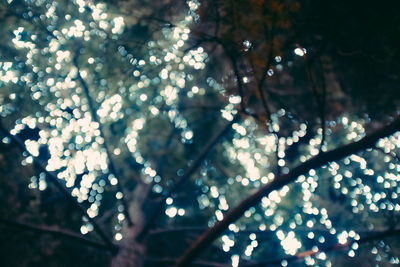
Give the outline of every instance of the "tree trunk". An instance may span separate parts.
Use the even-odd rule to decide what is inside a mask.
[[[126,222],[122,228],[122,232],[123,238],[119,243],[120,248],[118,252],[114,257],[111,262],[111,267],[143,267],[146,253],[146,247],[145,243],[141,243],[136,241],[136,237],[138,233],[142,230],[144,223],[144,214],[142,210],[142,206],[147,194],[148,188],[149,190],[149,185],[145,184],[138,184],[134,190],[132,199],[129,204],[129,214],[131,215],[133,226],[129,227]]]

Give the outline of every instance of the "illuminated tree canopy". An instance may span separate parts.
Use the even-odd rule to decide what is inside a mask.
[[[329,3],[295,0],[207,0],[119,1],[75,0],[71,1],[7,0],[0,3],[0,158],[0,203],[1,263],[7,266],[346,266],[390,266],[400,263],[400,200],[400,108],[400,50],[399,5],[395,0],[384,4],[375,2]]]

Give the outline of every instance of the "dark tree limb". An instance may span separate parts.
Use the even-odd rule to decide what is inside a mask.
[[[325,144],[326,136],[326,105],[327,89],[324,72],[323,65],[321,60],[319,57],[319,61],[321,69],[321,76],[322,76],[321,80],[322,85],[321,102],[320,113],[322,132],[322,136],[320,148],[320,152],[321,152]]]
[[[233,120],[229,122],[217,132],[213,135],[206,145],[200,152],[196,158],[186,171],[183,176],[179,178],[177,182],[172,187],[163,197],[149,218],[142,230],[137,237],[138,241],[142,241],[147,234],[150,229],[158,216],[161,212],[165,205],[165,201],[185,183],[195,172],[199,168],[201,164],[205,159],[208,154],[217,143],[221,137],[225,135],[231,127],[233,123],[239,119],[239,115],[236,115]]]
[[[358,241],[353,239],[343,244],[338,243],[330,246],[324,247],[318,247],[318,250],[309,250],[298,253],[296,255],[290,256],[285,257],[277,259],[261,261],[253,263],[249,263],[240,265],[240,266],[245,267],[262,267],[279,264],[283,261],[291,262],[303,259],[306,257],[313,257],[317,256],[320,252],[330,252],[339,250],[344,249],[349,247],[355,243],[361,244],[383,239],[388,237],[392,237],[400,234],[400,229],[390,229],[390,230],[379,232],[375,232],[371,234],[361,237]]]
[[[228,50],[225,45],[224,48],[226,54],[227,54],[231,62],[234,72],[237,82],[238,92],[241,98],[240,106],[241,106],[242,111],[246,113],[246,109],[244,99],[244,88],[242,78],[240,74],[236,59],[232,54],[232,53],[228,51]]]
[[[352,239],[343,244],[339,243],[327,246],[322,246],[318,247],[318,250],[308,250],[300,252],[292,256],[288,256],[276,259],[272,259],[260,261],[243,263],[239,266],[248,267],[262,267],[279,264],[283,261],[291,262],[303,259],[306,257],[315,257],[318,253],[325,252],[330,252],[348,248],[354,243],[360,244],[395,236],[400,235],[400,229],[390,229],[385,231],[357,231],[362,237],[358,240]],[[196,232],[206,228],[203,227],[179,227],[175,228],[171,228],[159,229],[151,231],[151,234],[157,235],[161,234],[170,233],[175,234],[188,231],[193,232]],[[230,266],[223,263],[217,263],[201,261],[196,261],[191,264],[195,266],[204,264],[204,266]],[[167,258],[169,259],[146,259],[150,263],[154,263],[173,264],[177,260]],[[250,234],[248,233],[267,234],[275,234],[274,231],[245,230],[237,233]],[[308,232],[315,229],[302,229],[300,230]],[[329,232],[329,229],[319,229],[322,231]],[[298,232],[297,229],[294,231]]]
[[[108,164],[109,172],[115,176],[118,180],[117,187],[118,191],[122,192],[124,197],[123,196],[120,200],[124,208],[124,213],[127,220],[128,226],[133,226],[132,220],[129,213],[129,207],[125,199],[125,195],[121,184],[121,181],[117,172],[116,166],[113,160],[104,132],[102,125],[97,115],[97,109],[94,104],[90,92],[89,88],[87,84],[81,75],[79,66],[78,61],[82,47],[78,48],[74,57],[73,62],[77,70],[77,78],[82,85],[85,96],[87,99],[92,119],[95,122],[99,125],[100,136],[103,140],[103,146],[106,152],[108,160]]]
[[[268,106],[265,93],[263,89],[265,81],[266,81],[268,74],[269,69],[270,71],[272,64],[273,60],[274,40],[273,42],[274,35],[275,15],[273,19],[273,24],[271,28],[270,32],[268,32],[268,29],[264,22],[264,27],[265,35],[270,37],[268,39],[269,44],[269,48],[268,57],[265,65],[263,69],[262,74],[259,81],[258,80],[257,88],[261,98],[262,102],[262,104],[266,113],[268,120],[270,120],[271,114],[271,112]]]
[[[317,104],[319,116],[321,121],[322,136],[321,143],[319,151],[321,152],[325,142],[326,136],[326,86],[324,74],[323,70],[323,66],[321,62],[318,54],[311,60],[307,58],[306,54],[303,55],[306,67],[307,76],[310,83],[311,90],[313,94]],[[311,65],[313,60],[317,58],[318,58],[321,66],[322,74],[322,84],[321,93],[320,95],[318,91],[316,82],[313,76]]]
[[[172,227],[160,228],[149,231],[149,235],[154,236],[173,234],[175,235],[178,234],[196,234],[200,232],[204,232],[208,228],[204,226],[182,226],[180,227]],[[230,233],[237,236],[254,233],[257,235],[257,239],[258,241],[262,240],[271,235],[275,235],[276,231],[269,230],[251,229],[246,229],[235,232],[231,231]],[[302,227],[298,227],[294,229],[287,229],[283,231],[293,231],[297,234],[307,234],[311,231],[315,233],[324,234],[329,234],[331,230],[324,228],[320,227],[314,228]],[[370,234],[372,232],[364,229],[359,230],[355,230],[357,233],[365,235]],[[344,231],[346,229],[340,229],[336,228],[337,232]]]
[[[215,262],[200,260],[196,261],[194,261],[191,266],[196,267],[230,267],[233,265],[229,264],[219,263]],[[160,259],[148,258],[147,257],[146,262],[150,264],[154,264],[154,266],[168,266],[175,263],[176,260],[172,258],[162,258]]]
[[[182,226],[180,227],[170,227],[154,229],[149,232],[149,235],[154,235],[173,234],[190,232],[191,233],[204,232],[208,228],[204,226]],[[258,235],[266,235],[275,234],[275,231],[268,230],[252,229],[246,229],[236,232],[231,232],[232,234],[237,235],[245,234],[254,233]],[[311,231],[315,232],[324,233],[329,233],[329,230],[325,228],[301,228],[297,227],[296,229],[287,229],[287,231],[293,231],[296,233],[307,233]],[[359,231],[355,231],[358,233],[367,232],[364,230]],[[340,231],[340,228],[335,230]]]
[[[58,178],[56,173],[47,171],[45,163],[40,159],[30,154],[26,148],[24,144],[17,136],[10,134],[8,130],[5,129],[0,120],[0,132],[3,132],[4,135],[8,137],[14,142],[26,153],[33,158],[34,162],[39,169],[46,174],[46,176],[57,188],[66,198],[81,214],[87,218],[89,222],[93,225],[95,231],[110,249],[115,249],[116,247],[107,236],[105,233],[97,223],[94,218],[92,218],[88,215],[86,211],[77,201],[72,195],[70,190],[63,185]]]
[[[0,223],[8,227],[16,228],[30,231],[42,234],[49,234],[54,236],[63,238],[99,249],[105,250],[109,250],[115,252],[117,251],[116,247],[110,247],[105,244],[94,241],[87,238],[80,234],[75,233],[70,231],[47,226],[40,226],[21,222],[17,221],[13,221],[1,218],[0,219]]]
[[[223,220],[218,222],[212,227],[205,231],[179,259],[174,266],[179,267],[187,266],[211,243],[227,229],[229,225],[239,219],[245,211],[259,203],[263,197],[273,191],[281,188],[286,185],[295,181],[298,176],[305,174],[310,170],[321,167],[332,161],[336,161],[368,148],[374,147],[376,142],[381,138],[387,137],[400,129],[400,119],[397,119],[390,124],[366,136],[360,140],[337,148],[328,152],[323,152],[292,169],[287,174],[279,175],[270,183],[246,198],[235,207],[229,210],[225,215]]]

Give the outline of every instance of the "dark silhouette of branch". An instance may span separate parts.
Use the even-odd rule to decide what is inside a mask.
[[[17,136],[10,134],[8,130],[6,130],[0,120],[0,132],[3,132],[4,135],[8,137],[22,149],[26,153],[33,158],[33,160],[36,165],[41,171],[45,173],[50,182],[52,182],[57,188],[83,216],[85,216],[92,225],[95,231],[101,238],[107,246],[114,250],[116,247],[107,236],[105,233],[97,223],[94,218],[92,218],[88,215],[86,211],[77,201],[72,195],[70,190],[63,185],[58,178],[56,173],[47,171],[46,168],[46,164],[40,159],[36,157],[29,153],[24,144]]]
[[[264,22],[264,29],[266,36],[269,36],[268,41],[270,46],[269,49],[268,57],[260,79],[257,85],[257,88],[261,98],[262,102],[262,104],[266,113],[268,120],[270,120],[271,112],[268,106],[264,90],[263,89],[264,84],[267,78],[268,72],[271,68],[273,60],[274,41],[273,43],[273,41],[274,35],[275,16],[274,15],[273,24],[269,33],[267,27]]]
[[[400,229],[390,229],[390,230],[379,232],[374,232],[373,234],[369,234],[363,237],[358,240],[353,239],[343,244],[338,243],[330,246],[324,247],[320,247],[316,250],[309,250],[298,253],[296,255],[284,257],[282,258],[270,260],[260,261],[253,263],[247,263],[239,266],[246,267],[264,267],[270,265],[280,264],[283,260],[290,262],[302,259],[306,257],[315,257],[318,253],[325,252],[338,251],[336,250],[344,249],[350,247],[354,242],[359,244],[371,242],[376,240],[380,240],[384,238],[395,236],[400,234]]]
[[[219,10],[219,0],[213,0],[212,2],[214,10],[215,10],[215,23],[214,36],[218,36],[220,27],[220,23],[221,17]]]
[[[327,98],[326,84],[322,62],[320,57],[326,44],[323,44],[321,48],[310,58],[305,53],[303,56],[305,64],[306,69],[307,77],[310,83],[311,90],[316,101],[318,109],[319,116],[321,121],[322,136],[319,151],[322,152],[322,149],[325,143],[326,137],[326,96]],[[314,79],[311,67],[314,60],[317,60],[320,66],[321,72],[321,94],[319,94],[317,89],[317,85]]]
[[[149,235],[153,236],[171,234],[195,234],[199,232],[204,232],[208,228],[204,226],[182,226],[180,227],[172,227],[160,228],[149,231]],[[259,241],[268,236],[276,234],[276,231],[269,230],[251,229],[244,229],[237,232],[230,231],[231,234],[238,236],[244,234],[248,234],[253,233],[257,234],[257,240]],[[329,234],[330,230],[326,228],[319,227],[315,228],[302,227],[298,227],[294,229],[286,229],[286,231],[293,231],[297,234],[306,234],[311,231],[315,233],[324,234]],[[362,230],[354,230],[360,234],[370,234],[371,231],[360,229]],[[337,232],[344,231],[346,229],[340,229],[336,228]]]
[[[216,43],[221,45],[226,56],[229,60],[231,63],[233,69],[234,75],[236,79],[238,92],[240,97],[241,97],[240,107],[240,111],[246,115],[253,117],[255,120],[259,121],[259,116],[255,113],[250,112],[246,108],[244,96],[244,87],[242,79],[237,62],[237,51],[235,51],[231,48],[222,40],[217,37],[213,37],[208,39],[207,40],[211,42],[216,42]]]
[[[80,234],[75,233],[70,231],[47,226],[40,226],[21,222],[17,221],[13,221],[1,218],[0,219],[0,223],[8,227],[17,228],[34,232],[42,234],[49,234],[58,237],[65,238],[78,243],[86,245],[103,250],[107,250],[115,252],[117,250],[116,247],[110,247],[102,243],[97,242],[89,239]]]
[[[239,119],[239,115],[236,115],[233,120],[229,122],[213,135],[206,145],[200,152],[196,158],[186,171],[183,176],[178,179],[178,180],[172,187],[163,197],[159,204],[150,216],[148,220],[142,230],[139,234],[137,238],[139,241],[143,240],[152,226],[158,216],[161,212],[164,207],[166,199],[168,198],[182,186],[195,172],[200,166],[208,154],[217,143],[221,137],[225,135],[231,127],[233,123]]]
[[[240,106],[241,106],[242,111],[246,113],[247,112],[246,109],[244,101],[244,91],[242,78],[239,71],[237,64],[236,58],[227,50],[226,46],[224,46],[225,53],[227,54],[231,62],[237,82],[238,92],[241,98]]]
[[[400,119],[396,119],[396,120],[384,127],[366,136],[360,140],[337,148],[328,152],[323,152],[292,169],[287,174],[279,175],[270,183],[266,185],[259,190],[242,201],[235,207],[231,209],[225,214],[224,219],[218,222],[212,227],[205,231],[179,259],[175,265],[175,267],[179,267],[186,266],[192,262],[204,249],[227,229],[229,225],[239,219],[245,211],[259,203],[263,197],[275,190],[279,189],[295,180],[300,175],[305,174],[312,169],[321,167],[332,161],[336,161],[350,155],[369,148],[374,147],[376,142],[381,138],[387,137],[400,129]]]
[[[182,227],[174,227],[162,228],[156,229],[149,231],[149,235],[153,236],[157,235],[168,234],[180,233],[185,232],[192,232],[190,233],[197,232],[201,232],[207,229],[203,226],[184,226]]]
[[[189,110],[193,109],[198,110],[196,109],[213,110],[219,111],[225,107],[221,106],[207,105],[202,105],[188,106],[180,105],[179,107],[178,105],[178,110],[181,111]],[[164,110],[168,110],[168,108],[164,108],[166,109],[161,109]]]
[[[297,253],[296,255],[283,257],[276,259],[244,263],[239,265],[245,267],[262,267],[270,265],[280,264],[283,260],[290,262],[302,259],[308,256],[313,257],[322,252],[330,252],[350,247],[354,243],[360,244],[382,239],[387,237],[391,237],[400,234],[400,229],[392,229],[384,231],[355,231],[363,236],[358,240],[353,239],[343,244],[339,243],[327,246],[322,246],[318,247],[318,250],[309,250]],[[205,227],[181,227],[157,229],[150,232],[151,235],[170,234],[179,234],[183,232],[189,232],[191,233],[201,231],[205,229]],[[249,229],[247,230],[243,230],[234,234],[243,234],[256,233],[258,237],[260,234],[270,235],[277,233],[274,231],[261,231],[257,229],[253,230]],[[149,262],[154,263],[172,264],[176,262],[176,259],[148,259]],[[220,263],[216,263],[200,261],[196,261],[191,264],[197,267],[197,265],[206,264],[205,266],[231,266]],[[296,233],[300,231],[309,232],[310,230],[314,231],[321,231],[329,233],[329,229],[312,229],[308,228],[306,229],[295,229]],[[260,236],[256,239],[260,241]]]
[[[229,264],[226,264],[208,261],[200,260],[196,261],[194,261],[191,265],[191,266],[196,267],[230,267],[233,265]],[[148,258],[147,257],[146,262],[152,264],[157,264],[163,266],[174,264],[176,260],[172,258],[164,258],[160,259]]]
[[[194,45],[186,50],[184,51],[188,51],[198,46],[203,43],[210,43],[215,44],[221,46],[226,56],[229,60],[231,64],[237,84],[237,88],[240,98],[241,96],[240,108],[240,112],[248,116],[253,117],[256,121],[260,121],[259,116],[255,113],[248,111],[245,104],[244,99],[244,87],[242,79],[237,62],[236,56],[237,52],[232,49],[234,48],[229,47],[226,43],[217,36],[212,36],[205,34],[203,34],[202,38],[197,41]],[[267,110],[269,110],[267,106]]]
[[[221,16],[219,8],[219,0],[212,0],[212,6],[210,6],[210,9],[213,9],[215,12],[215,16],[214,23],[215,21],[214,29],[214,33],[210,34],[208,34],[202,33],[201,35],[211,36],[214,38],[218,38],[220,28]],[[204,36],[200,37],[200,39],[194,38],[192,35],[192,40],[195,40],[194,44],[190,46],[184,50],[184,54],[185,54],[191,50],[196,48],[200,46],[202,44],[206,42],[209,42],[211,40],[208,38],[204,38]],[[212,54],[216,49],[219,43],[217,42],[213,42],[212,49],[211,47],[208,54]],[[212,26],[209,27],[212,29]]]
[[[106,152],[108,160],[108,164],[109,172],[115,176],[118,180],[117,187],[118,191],[122,192],[124,197],[123,196],[120,200],[124,208],[124,213],[128,223],[128,227],[133,225],[132,220],[129,213],[129,207],[125,199],[126,193],[125,195],[121,185],[121,181],[117,172],[117,170],[106,139],[102,125],[97,115],[97,109],[94,104],[91,96],[89,88],[87,84],[80,74],[80,70],[79,66],[78,61],[80,54],[81,47],[79,47],[76,52],[73,61],[74,64],[77,69],[77,78],[81,84],[83,88],[84,93],[87,99],[89,108],[91,115],[93,121],[99,125],[100,136],[103,140],[103,146]]]
[[[296,90],[287,90],[285,89],[281,90],[281,89],[270,86],[268,88],[268,92],[279,96],[294,96],[292,97],[300,96],[304,95],[304,92]],[[287,109],[289,108],[284,108]],[[281,104],[280,102],[279,104]]]
[[[324,73],[323,65],[320,58],[319,57],[319,61],[322,74],[321,72],[322,79],[321,77],[322,88],[321,101],[320,113],[322,132],[322,136],[320,148],[320,152],[321,152],[325,143],[326,137],[326,103],[327,91],[325,78]]]

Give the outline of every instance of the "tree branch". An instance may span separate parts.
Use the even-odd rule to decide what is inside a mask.
[[[327,246],[322,246],[318,247],[318,250],[309,250],[297,253],[296,255],[283,257],[278,259],[267,260],[254,262],[250,262],[242,264],[239,266],[248,267],[262,267],[274,264],[280,264],[284,260],[289,262],[303,259],[308,256],[313,257],[322,252],[327,252],[334,251],[349,247],[354,243],[362,244],[400,234],[400,229],[391,229],[384,231],[355,231],[358,233],[364,235],[358,240],[351,240],[343,244],[339,243]],[[178,227],[174,228],[167,228],[154,230],[149,233],[153,235],[166,234],[166,233],[173,234],[184,232],[197,232],[205,229],[205,227]],[[256,233],[257,235],[264,234],[268,235],[276,233],[273,231],[262,231],[255,229],[256,230],[246,229],[234,234],[243,234]],[[149,262],[169,264],[175,263],[175,259],[148,259]],[[295,229],[296,233],[300,230],[305,232],[314,231],[330,232],[328,229],[312,229],[308,228],[306,229]],[[200,261],[197,261],[192,264],[196,266],[201,263],[212,264],[218,264],[214,266],[229,266],[222,263],[212,263]],[[258,241],[260,238],[257,238]]]
[[[139,241],[143,240],[152,226],[158,216],[161,212],[164,207],[166,199],[168,198],[188,180],[191,176],[198,168],[204,160],[208,154],[217,143],[221,137],[225,135],[231,127],[233,123],[239,119],[239,115],[236,115],[233,120],[229,122],[222,128],[216,133],[211,138],[206,145],[200,152],[196,158],[186,171],[183,176],[179,178],[177,182],[172,187],[163,197],[159,204],[155,209],[149,218],[142,230],[139,234],[137,238]]]
[[[271,114],[266,98],[265,93],[263,89],[264,84],[267,78],[268,72],[270,69],[272,65],[273,60],[274,40],[273,42],[274,34],[275,17],[274,15],[273,22],[269,35],[267,27],[264,22],[264,29],[265,33],[269,36],[268,40],[270,44],[268,56],[267,60],[260,79],[257,85],[257,88],[261,98],[262,102],[262,104],[266,113],[268,120],[270,120]]]
[[[240,105],[243,112],[247,113],[244,100],[244,92],[243,83],[235,57],[230,53],[224,44],[223,45],[224,50],[231,62],[234,72],[237,82],[238,90],[239,96],[240,94],[241,100]]]
[[[168,234],[195,234],[199,232],[204,232],[208,228],[204,226],[182,226],[180,227],[172,227],[160,228],[149,231],[149,235],[154,236]],[[244,229],[237,232],[230,231],[230,233],[236,236],[247,234],[251,234],[252,233],[257,234],[257,240],[262,240],[270,235],[275,235],[276,231],[269,230],[251,229]],[[314,228],[302,227],[298,227],[294,229],[287,229],[283,231],[293,231],[297,234],[306,234],[311,231],[315,233],[324,234],[329,234],[330,230],[326,228],[318,227]],[[368,234],[372,232],[364,229],[356,230],[355,231],[360,234]],[[336,228],[337,232],[345,231],[345,229]]]
[[[118,174],[105,136],[102,124],[98,118],[97,114],[97,110],[93,102],[88,85],[82,77],[80,73],[78,62],[81,46],[77,50],[73,60],[74,65],[77,69],[77,78],[81,84],[84,90],[84,93],[87,99],[92,119],[95,122],[99,125],[100,136],[103,140],[103,146],[106,152],[108,160],[108,164],[109,172],[115,176],[118,180],[117,187],[118,191],[122,192],[124,197],[123,196],[120,200],[124,208],[124,213],[128,223],[128,227],[133,225],[132,220],[129,213],[129,207],[125,199],[125,195],[123,189],[121,185],[121,181]]]
[[[101,238],[105,243],[109,247],[114,250],[116,247],[107,236],[94,219],[89,216],[86,211],[77,201],[72,195],[69,189],[68,189],[61,184],[57,176],[54,172],[50,172],[46,170],[46,164],[40,159],[36,157],[29,153],[24,144],[18,137],[13,135],[9,133],[9,131],[5,129],[0,120],[0,131],[14,142],[26,153],[33,158],[33,160],[38,168],[45,173],[47,177],[60,191],[82,215],[86,217],[91,224],[93,225],[94,229]]]
[[[247,267],[262,267],[274,264],[279,264],[283,261],[291,262],[302,259],[306,257],[315,257],[318,253],[334,251],[350,247],[354,242],[359,244],[371,242],[376,240],[380,240],[387,237],[395,236],[400,234],[400,229],[390,229],[390,230],[379,232],[369,235],[362,237],[358,240],[351,240],[343,244],[338,243],[330,246],[324,247],[320,247],[316,250],[309,250],[298,253],[296,255],[284,257],[282,258],[271,260],[260,261],[255,263],[248,263],[240,266]]]
[[[233,265],[229,264],[228,264],[213,262],[201,260],[199,260],[194,262],[193,262],[191,266],[202,267],[230,267]],[[164,258],[160,259],[148,258],[147,257],[146,262],[150,263],[157,264],[156,266],[165,266],[173,264],[176,260],[172,258]]]
[[[43,226],[39,226],[27,223],[17,221],[13,221],[1,218],[0,219],[0,224],[2,224],[10,227],[22,229],[27,230],[38,233],[49,234],[58,237],[69,239],[73,241],[100,249],[113,251],[114,252],[116,251],[116,247],[109,247],[108,245],[91,240],[86,238],[82,235],[66,230],[58,229],[53,227]]]
[[[321,100],[320,115],[321,119],[322,135],[321,143],[320,148],[320,152],[323,151],[323,148],[325,144],[326,136],[326,103],[327,91],[325,78],[323,66],[321,59],[319,57],[319,61],[322,73],[321,72],[322,80],[322,91]]]
[[[245,211],[259,203],[263,197],[275,190],[279,189],[285,185],[294,181],[299,175],[306,174],[309,170],[320,167],[329,163],[329,162],[339,160],[345,157],[358,152],[375,146],[375,143],[381,138],[386,137],[400,130],[400,119],[397,119],[390,124],[368,135],[360,140],[337,148],[328,152],[321,153],[294,168],[286,174],[280,175],[271,182],[260,189],[253,194],[249,196],[241,202],[235,207],[229,210],[225,215],[223,220],[218,222],[201,235],[192,245],[178,260],[174,267],[181,267],[186,266],[189,264],[212,242],[227,229],[229,225],[239,219]]]
[[[306,69],[308,79],[311,85],[311,90],[314,96],[317,103],[318,111],[321,122],[322,135],[321,144],[319,150],[321,153],[325,142],[326,136],[326,116],[325,111],[326,107],[326,86],[323,68],[322,62],[320,61],[318,53],[312,60],[308,59],[306,54],[304,54],[303,58],[304,58]],[[317,58],[318,58],[321,66],[322,72],[322,86],[321,91],[322,89],[321,97],[318,92],[316,83],[313,77],[313,75],[311,67],[312,61]]]

